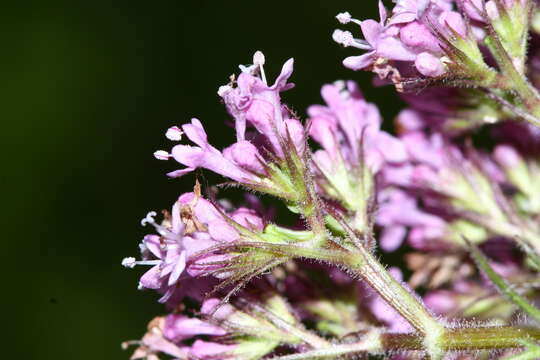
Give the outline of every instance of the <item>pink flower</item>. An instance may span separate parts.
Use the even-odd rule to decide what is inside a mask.
[[[468,35],[467,27],[461,14],[452,10],[452,1],[446,0],[431,1],[427,0],[397,0],[390,19],[387,19],[386,10],[380,1],[379,5],[380,22],[370,19],[362,21],[351,18],[349,13],[338,14],[338,20],[345,24],[351,22],[359,24],[366,40],[355,39],[349,31],[336,30],[333,35],[334,40],[346,47],[350,46],[369,51],[363,55],[349,57],[344,60],[344,65],[350,69],[357,70],[368,68],[376,62],[380,65],[372,70],[385,79],[391,71],[397,77],[391,81],[399,82],[399,72],[411,73],[407,64],[413,63],[419,74],[428,77],[440,77],[446,73],[446,67],[441,60],[448,50],[448,41],[452,42],[456,34],[464,38]]]
[[[197,335],[202,335],[221,336],[226,334],[226,331],[214,325],[196,318],[190,318],[184,315],[178,314],[170,314],[165,317],[165,322],[163,332],[164,336],[171,341],[177,343],[186,339],[188,339]]]
[[[155,289],[163,295],[159,302],[167,302],[171,299],[180,300],[182,296],[188,289],[183,289],[179,284],[188,282],[192,278],[216,270],[223,266],[215,263],[228,259],[228,255],[215,254],[213,250],[217,245],[228,243],[239,240],[239,234],[223,216],[224,210],[218,211],[214,205],[194,193],[188,193],[181,195],[173,207],[170,221],[166,219],[161,225],[154,221],[155,212],[152,212],[142,221],[143,225],[150,224],[155,227],[160,235],[146,235],[141,246],[143,260],[137,261],[133,258],[125,258],[121,264],[128,267],[133,267],[137,265],[148,265],[153,266],[140,278],[140,288]],[[261,231],[264,225],[261,219],[252,211],[242,208],[230,213],[231,221],[238,220],[239,224],[254,231]],[[199,287],[194,287],[191,296],[197,298]],[[203,286],[204,281],[199,280]]]
[[[390,162],[403,162],[407,157],[405,149],[398,139],[380,130],[382,120],[379,112],[375,105],[366,102],[354,82],[349,82],[323,86],[320,93],[328,106],[313,105],[308,109],[311,125],[309,132],[314,139],[321,144],[329,159],[334,163],[343,159],[351,167],[359,166],[364,160],[368,163],[377,164],[383,159]],[[363,144],[364,159],[360,158],[361,150],[359,145]]]
[[[225,103],[230,114],[234,117],[236,130],[237,140],[241,141],[245,140],[246,128],[249,122],[258,132],[263,135],[270,144],[274,153],[280,157],[284,154],[279,138],[286,138],[287,127],[286,123],[290,115],[286,107],[281,104],[280,92],[293,88],[294,84],[287,82],[293,71],[294,59],[289,59],[283,66],[280,74],[271,86],[267,85],[263,67],[264,63],[259,60],[259,64],[245,68],[239,76],[235,87],[229,85],[222,87],[219,93]],[[261,77],[255,75],[260,73]]]
[[[380,241],[381,248],[386,251],[394,251],[400,246],[405,237],[407,228],[411,228],[409,235],[409,239],[412,245],[416,248],[424,249],[438,247],[439,243],[434,243],[430,241],[433,237],[428,235],[435,234],[439,237],[443,237],[447,225],[445,221],[441,218],[423,211],[418,208],[415,198],[400,190],[389,188],[379,194],[379,209],[376,215],[376,223],[384,227]]]
[[[242,140],[235,143],[223,150],[223,156],[241,168],[256,174],[266,175],[266,172],[264,168],[264,160],[256,146],[249,141],[245,140]]]
[[[256,176],[229,159],[221,152],[209,144],[206,133],[201,123],[198,119],[192,119],[191,124],[184,124],[182,128],[187,138],[199,146],[182,145],[184,144],[176,145],[172,150],[172,157],[180,163],[187,167],[167,174],[172,177],[176,177],[181,176],[198,168],[205,168],[223,176],[227,177],[239,182],[254,182],[258,180]]]
[[[346,31],[336,30],[333,35],[333,40],[346,47],[351,46],[363,50],[369,51],[361,56],[352,56],[347,58],[343,61],[343,65],[353,70],[358,70],[366,68],[370,66],[379,58],[386,58],[392,60],[409,61],[414,60],[414,54],[402,44],[396,36],[396,28],[386,28],[387,13],[381,1],[379,4],[379,13],[380,19],[378,22],[370,19],[363,21],[354,20],[360,25],[365,40],[354,39],[351,33]]]

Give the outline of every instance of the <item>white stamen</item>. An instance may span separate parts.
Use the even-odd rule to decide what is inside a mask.
[[[265,63],[265,58],[264,54],[260,51],[256,51],[253,56],[253,64],[259,66],[264,65]]]
[[[127,257],[122,260],[122,266],[130,268],[134,268],[136,264],[136,259],[133,257]]]
[[[125,341],[121,343],[121,347],[124,351],[125,350],[130,346],[137,345],[141,345],[142,342],[138,340],[131,340],[129,341]]]
[[[142,226],[146,226],[147,223],[154,225],[155,223],[154,217],[158,215],[157,214],[155,211],[150,211],[146,216],[146,217],[141,220],[141,224]]]
[[[153,266],[161,264],[162,260],[146,260],[138,261],[133,257],[127,257],[122,260],[122,264],[124,267],[133,268],[137,265],[144,265]]]
[[[148,213],[146,217],[141,220],[141,224],[142,226],[146,226],[146,224],[151,224],[157,231],[160,235],[172,240],[174,240],[180,242],[183,234],[176,234],[172,232],[164,226],[161,225],[155,222],[154,218],[158,214],[154,211],[152,211]],[[163,244],[162,247],[163,249]]]
[[[174,141],[180,141],[182,137],[183,132],[182,131],[178,126],[173,126],[166,131],[166,134],[165,134],[168,139]]]
[[[351,46],[359,49],[366,50],[372,50],[372,47],[365,40],[355,39],[351,32],[338,29],[336,29],[332,35],[333,40],[339,44],[343,45],[345,47]]]
[[[161,264],[163,262],[160,260],[146,260],[142,261],[136,261],[135,265],[144,265],[153,266]]]
[[[253,64],[259,67],[260,72],[261,76],[263,82],[267,85],[267,82],[264,70],[265,58],[264,54],[260,51],[256,51],[253,56]]]
[[[154,157],[159,160],[168,160],[171,156],[169,153],[163,150],[158,150],[153,153]]]
[[[367,41],[358,39],[354,39],[354,44],[353,42],[352,46],[363,50],[372,50],[372,47]]]
[[[337,15],[336,18],[341,24],[347,24],[350,22],[352,22],[356,24],[361,25],[361,21],[357,19],[353,18],[349,12],[342,12]]]
[[[222,97],[228,92],[233,89],[232,88],[230,85],[223,85],[218,88],[217,94],[221,97]]]
[[[350,22],[352,17],[351,18],[351,14],[348,12],[342,12],[337,15],[336,18],[341,24],[346,24]]]
[[[348,47],[352,45],[354,41],[354,38],[351,32],[338,29],[337,29],[333,32],[332,36],[333,40],[339,44],[343,45],[344,47]]]

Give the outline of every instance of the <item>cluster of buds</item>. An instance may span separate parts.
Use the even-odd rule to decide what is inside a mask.
[[[409,105],[395,119],[395,132],[383,130],[383,117],[376,106],[365,99],[355,81],[339,81],[321,87],[322,105],[309,106],[305,122],[282,101],[281,93],[292,88],[293,59],[286,61],[272,86],[266,78],[264,54],[257,50],[250,65],[240,65],[240,73],[217,91],[233,121],[236,140],[222,151],[211,145],[201,120],[169,128],[165,136],[176,143],[170,151],[158,150],[153,154],[159,160],[173,160],[182,167],[167,174],[171,177],[187,176],[198,168],[211,171],[248,192],[242,204],[220,198],[219,187],[203,189],[197,181],[192,192],[182,194],[158,221],[152,211],[140,222],[156,229],[140,242],[140,260],[130,256],[121,262],[126,267],[150,266],[139,279],[139,288],[155,290],[168,313],[151,320],[143,339],[124,343],[137,346],[132,359],[176,359],[180,360],[259,359],[291,360],[383,356],[390,359],[494,358],[515,359],[540,359],[540,309],[536,306],[540,260],[540,124],[534,74],[535,37],[528,46],[529,26],[534,26],[535,4],[529,0],[396,0],[391,13],[379,2],[380,21],[354,19],[347,11],[336,16],[341,24],[359,24],[366,40],[355,39],[348,31],[336,30],[332,36],[338,43],[368,51],[343,61],[348,68],[370,70],[404,90],[409,83],[437,85],[428,91],[402,95]],[[276,216],[256,195],[270,196],[286,205],[287,226],[279,224],[284,215]],[[387,268],[378,258],[404,259]]]

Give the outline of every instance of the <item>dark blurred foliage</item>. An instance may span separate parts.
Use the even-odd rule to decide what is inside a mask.
[[[2,185],[3,257],[2,316],[4,331],[2,357],[8,359],[127,359],[131,354],[120,350],[122,340],[140,338],[150,318],[163,311],[154,293],[136,291],[138,277],[144,269],[124,270],[119,263],[124,256],[137,256],[139,241],[148,229],[140,228],[139,221],[149,211],[170,207],[177,195],[192,188],[194,176],[171,181],[163,175],[175,165],[152,159],[153,150],[169,147],[163,132],[171,125],[184,123],[195,115],[203,121],[213,142],[221,146],[231,140],[233,132],[224,133],[223,123],[228,117],[216,94],[218,86],[224,84],[240,63],[249,63],[255,49],[266,53],[268,74],[272,79],[288,56],[296,58],[293,80],[298,86],[284,96],[286,101],[303,116],[308,105],[321,102],[319,90],[321,84],[343,78],[353,78],[361,83],[369,100],[377,102],[388,122],[396,113],[399,103],[392,88],[373,89],[370,74],[353,73],[341,67],[342,57],[355,51],[341,48],[331,41],[331,33],[338,25],[334,15],[344,9],[361,18],[376,16],[376,1],[154,1],[97,3],[81,1],[58,3],[48,1],[3,3],[1,19],[2,69],[2,136],[3,156]]]

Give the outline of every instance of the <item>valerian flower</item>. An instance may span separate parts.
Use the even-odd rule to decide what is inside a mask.
[[[235,140],[221,150],[212,145],[200,120],[169,128],[164,135],[175,144],[170,151],[158,150],[153,154],[159,160],[173,160],[182,166],[168,176],[180,177],[202,167],[251,192],[242,207],[222,197],[222,186],[208,187],[208,195],[203,198],[198,182],[193,191],[180,196],[159,222],[152,211],[141,222],[156,229],[140,243],[141,259],[124,258],[124,267],[150,266],[139,279],[139,287],[159,292],[167,313],[154,319],[142,339],[125,343],[138,345],[131,359],[234,360],[345,358],[384,356],[392,359],[473,357],[481,351],[498,358],[520,351],[514,358],[532,359],[540,356],[537,301],[540,264],[540,105],[537,39],[533,38],[529,52],[528,30],[540,17],[531,0],[394,0],[390,12],[379,1],[379,20],[357,20],[348,11],[337,15],[339,23],[361,28],[362,40],[349,31],[335,30],[333,40],[364,52],[344,59],[346,68],[370,70],[378,75],[377,86],[391,81],[402,94],[408,107],[398,113],[392,131],[375,104],[367,102],[355,81],[338,81],[320,88],[324,104],[309,106],[305,121],[280,99],[283,92],[292,88],[293,59],[287,60],[273,83],[266,78],[264,53],[256,51],[251,64],[240,66],[240,73],[217,91],[233,121]],[[259,195],[270,195],[282,204],[275,213],[266,210]],[[384,260],[398,259],[399,267],[382,264],[379,249]],[[284,214],[289,225],[277,224]]]
[[[253,230],[263,230],[263,220],[250,210],[241,208],[226,215],[224,210],[217,207],[196,193],[187,193],[182,195],[174,205],[171,214],[161,225],[154,220],[156,213],[152,212],[142,221],[143,225],[149,224],[155,227],[159,235],[154,234],[145,236],[141,246],[143,260],[137,261],[133,258],[127,258],[122,261],[124,266],[131,267],[138,265],[149,265],[153,267],[140,278],[140,288],[154,289],[163,294],[160,302],[166,302],[173,297],[176,301],[185,294],[197,298],[201,296],[198,287],[184,288],[181,283],[185,282],[190,283],[194,277],[210,272],[217,271],[222,267],[217,264],[228,256],[213,252],[217,245],[231,243],[239,239],[240,235],[231,224],[236,222],[240,225]],[[204,283],[205,279],[197,281]]]

